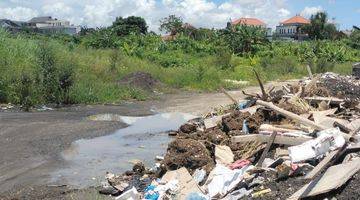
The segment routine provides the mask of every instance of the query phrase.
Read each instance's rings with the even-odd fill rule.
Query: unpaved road
[[[60,154],[64,150],[74,141],[84,138],[91,138],[113,133],[116,130],[125,127],[125,124],[118,122],[98,122],[87,120],[86,117],[95,114],[112,113],[121,115],[136,116],[147,115],[152,114],[154,110],[160,112],[184,112],[199,115],[203,114],[209,111],[213,108],[232,103],[224,94],[220,93],[189,93],[170,94],[164,95],[158,99],[144,102],[125,103],[118,106],[74,106],[53,111],[25,113],[26,112],[0,112],[0,199],[68,199],[69,190],[61,187],[44,187],[49,184],[49,174],[56,168],[64,164]],[[244,97],[241,91],[232,91],[230,92],[236,99],[243,99]],[[244,90],[251,93],[258,92],[258,87],[249,87]],[[81,192],[80,199],[85,198]],[[274,83],[275,86],[281,83]]]

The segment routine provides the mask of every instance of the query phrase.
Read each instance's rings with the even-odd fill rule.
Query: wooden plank
[[[302,98],[308,101],[313,101],[320,102],[322,101],[334,103],[334,104],[338,104],[344,102],[344,99],[341,99],[333,97],[304,97]],[[283,98],[285,98],[289,99],[293,97],[293,95],[284,95]]]
[[[305,176],[304,179],[312,179],[316,176],[327,166],[329,162],[335,158],[341,151],[341,149],[337,149],[337,150],[330,152],[321,162]]]
[[[232,142],[235,143],[244,143],[254,141],[256,141],[264,143],[270,140],[270,135],[254,134],[248,134],[250,135],[233,136],[232,138]],[[299,145],[307,141],[311,140],[311,138],[296,137],[292,137],[286,136],[277,135],[273,143],[278,144],[288,145],[290,146]]]
[[[313,79],[313,75],[311,69],[309,65],[305,66],[307,67],[307,69],[310,79]]]
[[[223,88],[221,88],[221,90],[233,103],[237,105],[238,103],[238,101],[234,98]]]
[[[312,179],[315,177],[322,171],[327,167],[331,165],[336,162],[338,158],[339,158],[345,153],[351,151],[351,150],[346,143],[343,147],[334,151],[329,153],[316,167],[305,176],[305,179]],[[350,137],[351,137],[356,134],[356,130],[352,132],[351,131]],[[355,152],[356,151],[356,147],[354,147]]]
[[[303,198],[317,195],[329,192],[330,191],[336,189],[340,187],[344,184],[356,173],[360,170],[360,159],[355,159],[355,160],[342,164],[336,165],[331,167],[320,177],[316,179],[305,185],[299,190],[287,199],[290,200],[295,200]]]
[[[309,126],[317,130],[323,130],[327,129],[327,127],[319,125],[312,121],[306,118],[304,118],[298,115],[283,109],[277,106],[270,102],[266,102],[261,100],[257,100],[256,103],[259,105],[261,105],[271,109],[280,114],[286,117],[299,122],[300,123],[304,125]]]
[[[265,100],[269,97],[268,96],[264,88],[264,86],[261,80],[259,75],[255,69],[253,67],[253,72],[254,72],[260,87],[262,94],[262,99]]]
[[[265,158],[273,143],[277,135],[277,133],[275,130],[271,135],[263,152],[256,166],[258,167],[263,165],[262,164]]]

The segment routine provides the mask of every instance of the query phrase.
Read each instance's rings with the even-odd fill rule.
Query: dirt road
[[[63,164],[60,154],[65,149],[70,146],[73,141],[84,138],[91,138],[113,133],[116,130],[127,126],[120,122],[98,122],[87,120],[86,117],[95,114],[112,113],[121,115],[136,116],[149,115],[155,111],[160,112],[184,112],[199,115],[208,112],[213,108],[232,103],[229,99],[221,93],[184,93],[165,95],[161,96],[158,100],[154,100],[142,102],[124,103],[118,106],[73,106],[52,111],[27,113],[23,112],[0,112],[0,199],[6,198],[43,199],[62,199],[68,190],[59,188],[44,189],[43,185],[49,185],[49,173]],[[232,91],[231,94],[238,99],[243,99],[244,97],[241,91]],[[248,92],[258,92],[258,87],[250,87],[244,90]]]

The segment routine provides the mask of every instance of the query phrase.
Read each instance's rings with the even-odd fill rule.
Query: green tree
[[[337,38],[338,32],[335,25],[331,23],[328,23],[328,14],[325,12],[319,12],[311,16],[310,20],[310,24],[304,26],[303,29],[306,33],[308,33],[310,39],[317,40],[329,39],[333,39]]]
[[[148,30],[148,27],[145,20],[141,17],[133,16],[126,17],[128,18],[117,17],[110,28],[117,36],[125,36],[131,34],[131,33],[136,34],[146,34]]]
[[[232,50],[235,54],[254,53],[256,52],[259,46],[264,44],[268,42],[267,38],[266,37],[266,30],[263,28],[255,26],[237,25],[235,26],[227,27],[227,28],[223,30],[223,34],[224,38],[228,45]]]
[[[182,18],[178,17],[174,15],[169,15],[171,16],[166,17],[161,20],[160,21],[160,26],[159,30],[161,31],[165,31],[166,33],[170,33],[171,35],[175,35],[178,33],[184,32],[183,31],[183,22]]]
[[[350,36],[349,40],[349,44],[352,48],[359,49],[360,49],[360,29],[357,29],[355,26],[354,29]]]

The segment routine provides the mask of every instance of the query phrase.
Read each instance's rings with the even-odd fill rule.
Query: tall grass
[[[167,43],[162,42],[157,36],[149,36],[136,38],[132,36],[117,43],[118,48],[112,49],[95,49],[82,45],[76,45],[59,40],[44,37],[39,39],[30,37],[12,36],[0,29],[0,103],[7,103],[22,104],[26,109],[35,104],[54,103],[58,104],[81,103],[117,103],[123,100],[130,99],[144,100],[149,97],[148,93],[140,89],[129,86],[118,85],[119,80],[130,73],[138,71],[146,72],[162,82],[165,87],[189,90],[206,91],[214,91],[221,87],[232,88],[240,87],[224,81],[226,79],[249,81],[253,85],[256,81],[251,68],[255,68],[261,75],[264,80],[299,78],[307,74],[305,66],[310,62],[314,72],[321,72],[331,70],[344,74],[349,74],[351,70],[351,62],[358,59],[359,52],[346,46],[339,42],[333,44],[321,43],[301,43],[297,44],[281,43],[272,43],[254,55],[235,56],[224,47],[218,48],[211,42],[189,40],[185,38]],[[342,47],[338,50],[332,51],[335,47]]]

